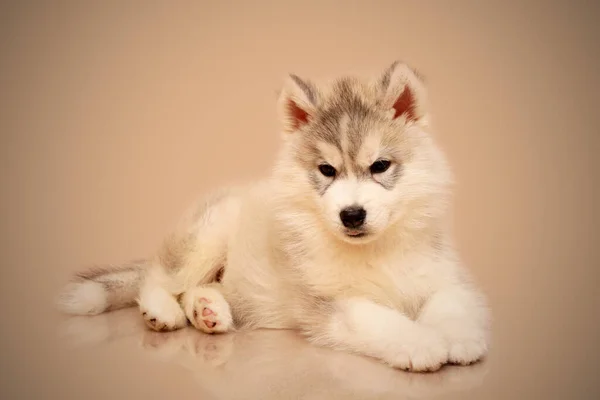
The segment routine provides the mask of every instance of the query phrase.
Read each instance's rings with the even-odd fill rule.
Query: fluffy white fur
[[[137,300],[143,317],[148,326],[155,330],[161,331],[164,330],[173,330],[181,328],[187,325],[186,316],[180,305],[169,289],[166,281],[168,278],[160,268],[154,267],[149,271],[145,280],[141,287],[138,300]]]
[[[58,306],[64,311],[71,314],[86,315],[96,315],[105,311],[108,306],[108,297],[105,289],[100,283],[92,281],[84,281],[82,282],[70,282],[64,289],[58,299]]]
[[[130,295],[118,297],[118,293],[138,293],[137,302],[148,326],[156,331],[182,328],[188,321],[207,334],[254,328],[297,329],[316,344],[374,357],[392,366],[413,371],[434,371],[446,363],[470,364],[485,356],[489,345],[489,314],[482,294],[475,288],[454,250],[446,220],[453,176],[431,133],[425,87],[420,77],[405,64],[395,63],[376,79],[341,78],[326,85],[316,85],[292,75],[283,89],[278,103],[283,125],[283,145],[270,177],[247,186],[221,190],[193,208],[144,268],[126,270],[140,279],[120,280],[118,285],[111,285],[111,274],[123,274],[123,270],[89,275],[64,297],[63,310],[78,314],[127,306]],[[346,229],[339,212],[351,206],[361,206],[367,215],[363,226]],[[390,167],[375,173],[372,166],[380,160],[390,160]],[[335,177],[319,172],[324,163],[336,170]]]

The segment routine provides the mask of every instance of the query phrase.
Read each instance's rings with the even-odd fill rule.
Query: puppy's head
[[[293,75],[289,77],[279,97],[279,110],[284,129],[285,147],[277,170],[286,177],[285,184],[295,203],[304,206],[321,220],[332,233],[346,242],[362,243],[374,240],[392,226],[400,226],[404,229],[418,228],[443,211],[450,175],[443,156],[428,133],[428,114],[425,89],[422,80],[408,65],[396,62],[376,79],[368,80],[346,77],[334,81],[327,85],[319,86]]]

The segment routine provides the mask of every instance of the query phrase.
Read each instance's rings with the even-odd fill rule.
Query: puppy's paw
[[[147,326],[154,331],[165,332],[180,329],[186,326],[187,321],[181,309],[177,311],[173,309],[166,312],[157,312],[150,310],[140,308],[141,313]]]
[[[449,341],[449,362],[454,364],[467,365],[477,362],[484,357],[488,349],[487,341],[481,337],[468,337],[461,339],[453,339]]]
[[[170,293],[160,288],[156,288],[156,290],[148,291],[143,292],[139,301],[140,311],[147,326],[154,331],[170,331],[182,328],[186,326],[187,322],[185,314],[176,300]]]
[[[438,332],[444,336],[449,350],[449,362],[453,364],[468,365],[477,362],[485,356],[488,350],[488,337],[487,333],[483,328],[464,321],[452,321],[445,324],[438,326]]]
[[[198,329],[206,333],[222,333],[231,330],[233,326],[233,321],[229,305],[217,288],[199,286],[192,289],[183,294],[182,301],[182,306],[189,321]]]
[[[399,351],[392,361],[392,365],[397,368],[414,372],[431,372],[439,370],[442,366],[448,362],[448,348],[446,343],[441,336],[432,331],[424,330],[419,336],[415,337],[410,341],[402,344]]]

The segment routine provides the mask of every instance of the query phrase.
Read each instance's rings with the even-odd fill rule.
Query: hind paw
[[[233,323],[229,305],[223,296],[217,289],[210,287],[196,287],[185,293],[182,298],[182,306],[189,321],[198,329],[206,333],[222,333],[231,330]]]
[[[169,319],[165,320],[158,318],[153,314],[146,311],[142,311],[142,315],[147,326],[151,329],[155,331],[164,332],[176,330],[181,328],[187,325],[183,322],[181,322],[177,319]]]
[[[186,316],[174,297],[162,288],[156,288],[155,290],[145,291],[140,297],[139,304],[141,313],[147,326],[154,331],[171,331],[185,327],[187,324]]]

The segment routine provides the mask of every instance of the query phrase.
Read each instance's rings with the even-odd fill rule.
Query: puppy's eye
[[[336,171],[334,167],[328,164],[322,164],[320,165],[319,166],[319,170],[321,173],[322,174],[327,177],[335,177],[336,173]]]
[[[373,174],[379,174],[384,172],[388,170],[392,163],[388,160],[376,160],[370,167],[370,172]]]

